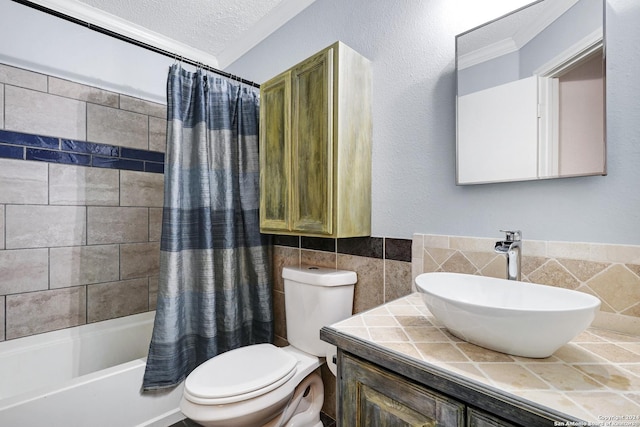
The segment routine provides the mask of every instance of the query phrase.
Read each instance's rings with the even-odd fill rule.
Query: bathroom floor
[[[200,427],[200,425],[195,422],[188,419],[185,419],[174,424],[168,427]],[[336,422],[331,418],[325,414],[321,412],[321,420],[324,427],[336,427]]]

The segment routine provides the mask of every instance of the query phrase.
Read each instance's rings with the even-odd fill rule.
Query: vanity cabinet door
[[[499,419],[482,411],[477,410],[472,408],[467,408],[467,426],[470,427],[518,427],[513,424]]]
[[[338,413],[339,425],[352,427],[464,427],[465,406],[461,403],[450,399],[400,376],[344,353],[340,361],[339,369],[338,400],[339,404]]]

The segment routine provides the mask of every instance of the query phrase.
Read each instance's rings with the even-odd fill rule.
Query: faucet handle
[[[508,241],[512,241],[510,242],[516,241],[520,241],[522,237],[522,234],[520,230],[512,230],[514,231],[506,230],[499,230],[504,233],[505,233],[507,242]]]

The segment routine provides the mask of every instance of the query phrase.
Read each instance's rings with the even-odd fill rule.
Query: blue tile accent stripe
[[[5,143],[15,145],[28,146],[53,149],[59,149],[59,138],[47,137],[36,135],[7,131],[0,131],[0,143]]]
[[[43,136],[10,131],[0,130],[0,158],[30,160],[96,167],[159,173],[164,173],[164,167],[165,157],[164,153],[147,150],[134,149],[110,145]]]

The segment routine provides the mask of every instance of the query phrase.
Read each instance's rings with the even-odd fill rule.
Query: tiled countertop
[[[474,382],[513,396],[520,400],[528,401],[588,422],[592,425],[607,425],[606,420],[613,420],[612,426],[640,427],[640,337],[625,335],[601,329],[589,328],[547,359],[532,359],[507,355],[482,348],[458,339],[449,333],[427,309],[418,292],[329,326],[330,329],[366,342],[375,347],[417,360],[428,366],[456,374]]]

